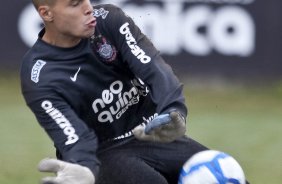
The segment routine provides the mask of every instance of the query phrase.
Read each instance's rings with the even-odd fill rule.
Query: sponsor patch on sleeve
[[[151,57],[150,57],[146,54],[144,50],[139,47],[137,42],[130,30],[129,23],[127,22],[121,26],[119,30],[122,35],[124,35],[126,42],[129,47],[130,48],[132,53],[141,63],[146,64],[150,62],[151,62]]]
[[[39,81],[40,72],[42,68],[43,68],[46,63],[45,61],[41,60],[37,60],[37,61],[34,65],[31,72],[31,80],[36,83],[40,82]]]
[[[106,19],[106,18],[109,13],[110,12],[104,9],[105,8],[101,8],[99,9],[94,9],[93,12],[93,16],[96,17],[102,17],[102,19]]]

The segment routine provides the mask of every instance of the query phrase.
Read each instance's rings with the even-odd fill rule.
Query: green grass
[[[26,184],[32,184],[39,183],[40,177],[44,175],[37,172],[37,164],[42,158],[55,156],[53,155],[54,150],[50,141],[36,121],[30,110],[26,106],[21,95],[19,87],[19,83],[17,80],[9,78],[5,79],[1,78],[0,81],[0,149],[0,184],[13,184],[17,183]]]
[[[224,151],[235,157],[242,166],[248,179],[253,184],[263,184],[267,183],[276,184],[281,183],[282,179],[282,161],[281,157],[282,153],[282,89],[281,85],[269,87],[232,87],[225,85],[218,87],[211,86],[205,87],[201,87],[188,83],[185,92],[189,106],[188,133],[190,136],[212,149]],[[39,161],[45,157],[54,157],[54,151],[52,143],[36,121],[32,113],[26,106],[21,95],[19,87],[19,82],[14,78],[2,78],[0,80],[0,184],[16,184],[14,183],[29,184],[38,183],[43,174],[39,173],[36,168]]]

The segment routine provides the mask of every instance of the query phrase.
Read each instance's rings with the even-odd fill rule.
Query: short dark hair
[[[56,0],[32,0],[32,2],[36,9],[39,9],[37,8],[41,5],[45,5],[43,4],[48,5],[53,5],[54,4]]]

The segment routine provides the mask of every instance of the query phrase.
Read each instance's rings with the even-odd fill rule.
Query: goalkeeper
[[[44,23],[44,27],[41,31],[35,44],[24,56],[21,69],[21,78],[22,92],[27,104],[35,115],[38,121],[52,140],[56,149],[57,159],[44,159],[39,164],[39,170],[45,172],[55,172],[56,176],[43,178],[41,183],[67,184],[176,184],[183,164],[191,155],[208,148],[185,136],[187,110],[182,90],[182,86],[170,68],[164,61],[150,41],[121,9],[112,5],[100,5],[92,6],[89,0],[32,0]]]

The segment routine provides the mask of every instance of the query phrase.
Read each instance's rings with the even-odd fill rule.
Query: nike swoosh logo
[[[78,74],[80,71],[81,67],[79,67],[79,68],[75,74],[75,75],[70,77],[70,79],[74,82],[76,82]]]

